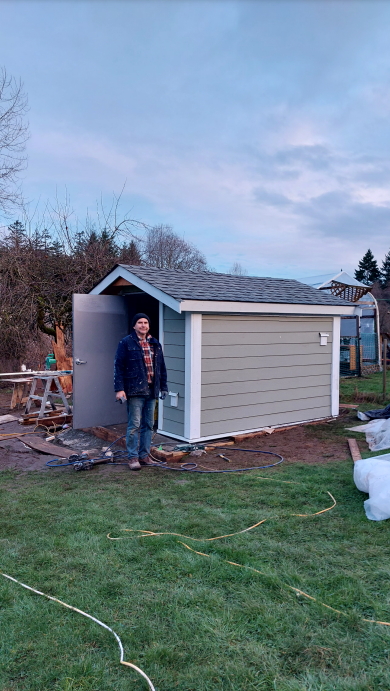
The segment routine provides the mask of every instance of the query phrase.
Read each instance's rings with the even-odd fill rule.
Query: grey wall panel
[[[203,315],[203,319],[202,330],[204,334],[211,333],[219,334],[224,333],[231,334],[231,319],[234,319],[237,325],[235,332],[238,334],[262,332],[279,333],[284,333],[288,331],[331,331],[333,322],[330,318],[312,317],[270,317],[245,315],[238,316],[220,315],[216,317],[213,315]]]
[[[319,401],[323,407],[330,406],[330,394],[319,397],[309,397],[278,400],[274,402],[264,402],[260,404],[215,409],[202,411],[202,422],[208,423],[224,420],[244,420],[264,415],[278,414],[280,412],[297,412],[318,406]]]
[[[331,363],[331,353],[326,352],[322,353],[318,352],[313,354],[298,354],[292,353],[282,356],[271,355],[262,357],[254,357],[238,358],[234,357],[228,358],[224,358],[206,359],[202,360],[202,371],[219,370],[223,371],[227,369],[240,369],[244,370],[249,369],[278,368],[284,362],[289,365],[313,365]]]
[[[235,420],[228,420],[217,422],[206,423],[202,424],[202,436],[220,435],[229,434],[246,430],[257,429],[265,426],[294,424],[308,420],[312,420],[324,418],[329,415],[329,405],[316,408],[311,407],[297,411],[279,412],[276,417],[275,414],[264,415],[251,418],[247,418]]]
[[[207,384],[203,383],[202,387],[203,397],[203,404],[210,402],[212,404],[213,397],[219,397],[243,394],[250,394],[260,392],[266,392],[293,389],[304,387],[321,386],[325,385],[328,386],[330,373],[327,370],[324,374],[296,377],[285,377],[265,379],[252,379],[247,381],[219,382]]]
[[[168,395],[163,404],[163,428],[166,432],[184,436],[185,367],[185,319],[184,314],[179,314],[164,305],[164,356],[167,369],[168,381],[168,390],[179,394],[178,408],[171,407],[171,399]]]
[[[243,343],[233,345],[217,346],[202,346],[202,359],[206,360],[210,359],[241,358],[246,360],[252,357],[259,357],[270,356],[281,357],[288,356],[293,352],[297,352],[301,355],[321,354],[326,353],[331,354],[332,350],[331,342],[321,348],[319,352],[320,338],[318,334],[310,343],[296,343],[294,344],[275,342],[271,344],[261,345],[250,345]]]
[[[164,353],[165,357],[175,358],[179,359],[182,367],[184,368],[184,364],[185,352],[184,345],[176,344],[165,343],[164,339]]]
[[[182,422],[175,422],[171,420],[165,420],[164,418],[164,427],[163,431],[164,431],[168,434],[174,434],[183,437],[184,426]]]
[[[178,332],[180,331],[174,332],[170,331],[165,333],[164,343],[165,347],[167,345],[177,345],[184,346],[185,344],[185,334],[182,332]]]
[[[240,406],[245,410],[245,415],[249,412],[248,407],[264,405],[279,401],[295,400],[295,401],[329,395],[329,385],[327,383],[321,386],[304,387],[276,390],[271,390],[263,392],[255,392],[251,393],[247,392],[233,395],[208,397],[202,399],[202,411],[215,410],[219,410],[226,411],[228,408]]]
[[[181,423],[183,418],[183,411],[178,408],[171,407],[169,404],[164,410],[164,420],[172,420],[176,422]]]
[[[286,317],[242,315],[203,315],[202,361],[202,391],[201,436],[207,436],[296,422],[329,416],[331,411],[332,320],[328,318],[310,317]],[[320,346],[319,332],[329,333],[328,345]]]
[[[185,375],[184,371],[174,370],[170,369],[168,373],[168,384],[175,384],[174,389],[175,393],[177,390],[177,386],[181,384],[184,388],[185,382]],[[183,395],[184,397],[184,392]]]
[[[332,331],[327,331],[322,324],[322,327],[315,331],[306,331],[298,332],[290,330],[270,332],[265,333],[260,331],[252,332],[243,334],[219,332],[215,333],[208,332],[203,334],[202,343],[203,347],[210,346],[217,346],[224,347],[234,345],[242,345],[263,346],[276,343],[288,344],[311,343],[317,342],[320,332],[329,332],[328,344],[332,342]]]
[[[203,394],[203,384],[218,384],[222,383],[247,382],[289,378],[297,378],[306,376],[325,375],[331,377],[331,363],[309,365],[305,364],[292,366],[284,362],[277,368],[262,369],[260,378],[256,369],[244,369],[236,370],[234,369],[222,371],[216,370],[202,371],[202,396]]]
[[[185,371],[185,362],[184,358],[173,357],[167,356],[164,354],[165,363],[168,370],[172,371],[171,370],[183,372]]]

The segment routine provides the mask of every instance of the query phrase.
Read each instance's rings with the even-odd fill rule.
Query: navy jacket
[[[118,346],[115,358],[114,367],[114,384],[115,392],[124,390],[127,396],[149,396],[151,391],[148,384],[147,371],[143,355],[142,349],[135,331],[133,330],[131,334],[121,340]],[[160,391],[167,391],[167,375],[162,348],[161,344],[153,336],[149,341],[153,346],[154,355],[153,360],[154,367],[153,394],[157,399]]]

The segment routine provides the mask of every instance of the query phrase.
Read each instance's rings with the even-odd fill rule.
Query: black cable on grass
[[[202,470],[198,469],[197,464],[193,462],[186,462],[177,468],[173,468],[167,465],[167,461],[160,461],[152,457],[155,462],[155,465],[142,466],[145,468],[158,468],[175,472],[189,472],[202,474],[221,473],[228,473],[243,472],[253,470],[270,468],[281,464],[284,460],[282,456],[276,453],[272,452],[263,451],[255,449],[248,449],[225,447],[218,446],[217,448],[221,450],[236,451],[268,455],[281,459],[274,463],[266,465],[235,469],[215,470]],[[118,461],[110,460],[107,454],[111,447],[117,443],[121,439],[125,438],[126,435],[123,435],[110,444],[105,452],[93,459],[84,459],[92,464],[96,461],[101,461],[107,458],[107,463],[111,465],[127,465],[127,462],[122,462],[118,460],[126,456],[126,451],[113,451],[113,458],[117,458]],[[46,466],[53,468],[72,466],[76,463],[80,463],[80,457],[77,455],[75,459],[67,463],[55,463],[61,458],[53,459],[47,462]],[[161,445],[173,445],[170,441]]]

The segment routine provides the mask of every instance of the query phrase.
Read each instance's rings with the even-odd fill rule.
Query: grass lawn
[[[390,621],[390,565],[389,522],[368,522],[363,509],[364,496],[353,486],[351,460],[318,465],[283,465],[278,468],[234,475],[182,475],[154,470],[77,473],[66,469],[45,473],[2,473],[1,490],[0,570],[95,616],[118,632],[125,649],[125,660],[135,662],[149,675],[158,691],[297,691],[390,690],[390,628],[362,622],[361,617]],[[2,691],[143,691],[148,687],[136,673],[119,664],[119,649],[113,636],[97,625],[0,577],[0,687]],[[266,517],[278,516],[248,533],[212,542],[184,542],[213,557],[209,559],[190,552],[171,536],[108,541],[107,532],[120,535],[120,528],[173,531],[196,537],[209,537],[241,530]],[[283,584],[293,585],[349,615],[342,617],[288,590]],[[336,497],[337,508],[313,518],[283,517],[290,513],[311,513],[332,505],[326,489]],[[225,559],[254,567],[268,574],[264,576],[226,564]],[[256,479],[260,476],[304,484],[287,484]]]

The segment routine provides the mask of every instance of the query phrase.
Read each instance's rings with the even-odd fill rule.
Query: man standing
[[[128,464],[131,470],[140,470],[142,465],[154,465],[153,460],[149,457],[153,430],[155,405],[160,391],[163,401],[167,394],[167,374],[161,344],[154,338],[149,335],[150,321],[146,314],[137,313],[132,320],[132,333],[119,342],[114,365],[114,384],[117,400],[125,398],[127,402],[128,419],[127,436],[126,441],[129,460]]]

